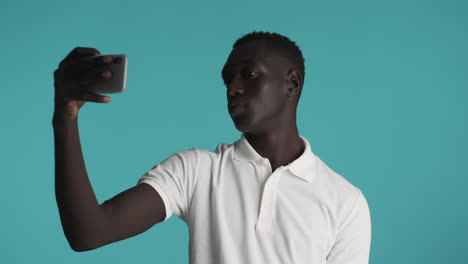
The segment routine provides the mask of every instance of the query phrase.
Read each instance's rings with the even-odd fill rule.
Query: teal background
[[[372,222],[372,239],[370,263],[468,263],[467,191],[468,107],[468,21],[466,1],[278,1],[134,1],[3,1],[0,5],[1,52],[0,157],[2,176],[0,199],[0,263],[131,263],[188,263],[188,230],[184,222],[175,216],[140,235],[91,251],[78,253],[71,250],[62,231],[54,194],[53,90],[53,72],[64,57],[75,47],[94,47],[104,54],[127,53],[129,61],[127,89],[123,94],[112,95],[110,104],[87,103],[80,111],[80,134],[87,170],[97,198],[101,202],[136,184],[138,178],[169,155],[192,147],[213,150],[219,142],[232,143],[240,137],[227,111],[225,91],[220,73],[235,40],[253,30],[271,31],[286,35],[300,46],[306,61],[305,85],[298,111],[299,133],[308,138],[314,152],[333,169],[363,191],[370,206]]]

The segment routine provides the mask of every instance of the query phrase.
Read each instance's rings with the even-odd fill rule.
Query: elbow
[[[92,243],[88,240],[84,239],[73,239],[69,237],[67,237],[68,242],[72,250],[76,252],[80,252],[89,251],[99,248],[100,247],[96,244],[98,243]]]
[[[80,224],[70,225],[68,221],[66,225],[63,225],[64,229],[64,233],[69,245],[73,251],[78,252],[90,251],[96,249],[105,245],[105,241],[104,236],[106,228],[99,224],[101,222],[94,218],[93,221],[75,220],[74,221]]]
[[[70,244],[72,250],[76,252],[81,252],[90,251],[96,249],[96,247],[92,247],[83,245],[74,244]]]

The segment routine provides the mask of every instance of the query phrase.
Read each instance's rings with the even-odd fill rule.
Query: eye
[[[230,82],[230,80],[228,79],[224,79],[224,84],[227,88],[229,86]]]
[[[248,79],[250,79],[256,76],[256,72],[248,70],[244,72],[244,77]]]

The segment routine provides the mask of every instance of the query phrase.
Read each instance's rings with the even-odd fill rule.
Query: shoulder
[[[184,155],[194,156],[198,156],[197,157],[200,163],[204,163],[204,164],[218,161],[221,159],[233,150],[233,144],[222,143],[218,143],[214,150],[213,151],[205,149],[194,148],[187,150],[184,151]]]
[[[346,196],[349,195],[356,195],[357,192],[359,192],[359,188],[351,183],[347,178],[332,169],[319,158],[317,156],[317,169],[320,176],[323,182],[330,188],[329,191],[339,192]]]
[[[324,163],[321,159],[316,156],[317,166],[318,182],[319,188],[322,192],[323,200],[328,202],[329,206],[335,208],[335,211],[337,214],[349,212],[360,199],[363,195],[361,190],[347,179],[343,176],[332,169]]]
[[[216,163],[226,155],[226,153],[230,152],[232,148],[232,144],[223,143],[219,143],[213,151],[205,149],[195,148],[191,148],[178,151],[168,156],[158,164],[154,165],[153,169],[157,167],[164,167],[171,168],[180,167],[184,165],[189,166],[197,167],[200,165],[207,165]]]
[[[360,188],[351,183],[350,181],[329,167],[321,160],[317,156],[317,167],[318,179],[316,182],[317,186],[316,191],[320,193],[321,200],[326,207],[327,207],[330,214],[331,224],[333,235],[335,237],[345,221],[351,215],[353,211],[368,214],[369,210],[367,207],[367,201]]]
[[[174,153],[165,158],[161,163],[162,164],[166,165],[174,163],[185,163],[189,162],[189,163],[193,162],[197,162],[199,158],[199,150],[195,148],[191,148],[189,149],[185,149]]]

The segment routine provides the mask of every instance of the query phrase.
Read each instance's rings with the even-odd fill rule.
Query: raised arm
[[[59,68],[54,72],[55,100],[54,114],[52,122],[54,131],[55,153],[55,186],[56,198],[64,233],[72,249],[76,251],[84,251],[94,249],[141,233],[165,218],[165,206],[158,192],[148,184],[141,184],[126,190],[101,204],[98,203],[88,177],[81,149],[78,128],[78,112],[86,101],[101,103],[110,101],[109,97],[83,91],[84,83],[89,83],[100,78],[106,78],[100,75],[105,69],[105,64],[111,62],[111,58],[81,61],[83,57],[100,55],[98,50],[90,48],[75,48],[60,64]]]

